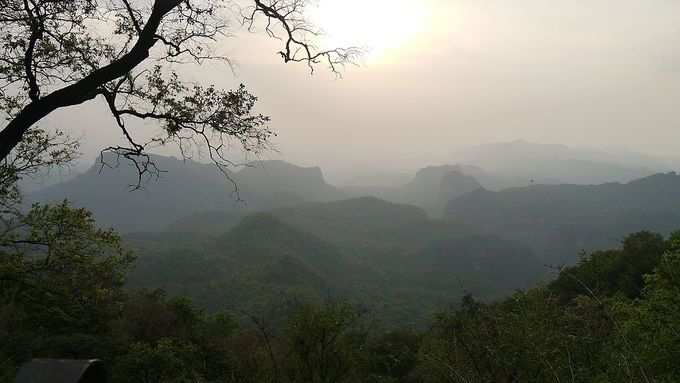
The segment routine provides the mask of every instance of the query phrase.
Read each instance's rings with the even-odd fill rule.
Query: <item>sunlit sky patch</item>
[[[368,62],[376,62],[383,61],[389,53],[401,49],[414,42],[416,38],[426,30],[431,11],[426,1],[402,0],[320,0],[317,7],[310,10],[312,15],[324,32],[324,45],[339,47],[354,46],[359,46],[368,50],[366,58]]]

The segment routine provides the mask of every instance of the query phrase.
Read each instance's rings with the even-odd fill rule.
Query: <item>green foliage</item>
[[[188,296],[211,311],[226,307],[256,312],[285,299],[301,299],[319,303],[329,296],[342,298],[365,306],[388,327],[415,325],[425,327],[434,311],[456,302],[466,290],[486,300],[506,296],[515,289],[530,286],[546,274],[546,269],[528,247],[493,236],[477,235],[463,227],[429,219],[420,208],[390,203],[373,198],[361,198],[345,201],[310,204],[247,216],[237,225],[214,240],[199,236],[163,234],[127,236],[140,255],[137,267],[130,277],[130,287],[163,288],[174,294]]]
[[[671,238],[669,251],[662,256],[658,265],[654,272],[646,276],[646,284],[641,299],[620,307],[619,315],[625,319],[622,323],[618,332],[623,346],[631,350],[632,358],[622,361],[630,365],[631,375],[640,380],[644,379],[660,382],[677,382],[680,378],[680,368],[677,363],[680,351],[680,233],[676,233]]]
[[[394,330],[382,335],[374,336],[367,342],[366,349],[366,364],[365,373],[369,382],[384,383],[414,381],[412,374],[418,362],[418,350],[420,346],[422,337],[421,334],[411,330]]]
[[[328,303],[324,306],[308,305],[303,305],[292,315],[288,322],[285,333],[287,349],[289,353],[286,359],[286,371],[291,382],[320,383],[334,383],[355,381],[360,354],[360,350],[365,338],[364,332],[357,328],[358,312],[349,305],[342,303]]]
[[[564,269],[551,285],[552,289],[560,294],[563,299],[569,300],[579,295],[586,295],[611,296],[617,294],[621,294],[628,298],[635,298],[640,296],[644,283],[644,275],[651,273],[658,263],[667,246],[662,235],[647,232],[640,232],[629,236],[624,240],[622,249],[609,250],[596,252],[582,259],[578,265]]]
[[[114,382],[141,382],[145,383],[184,382],[191,382],[196,380],[192,367],[198,362],[187,358],[195,352],[190,345],[178,343],[170,339],[162,339],[153,344],[137,343],[131,345],[127,354],[119,359],[114,372]]]
[[[562,271],[557,281],[548,286],[518,293],[506,300],[488,305],[465,299],[459,310],[442,314],[422,343],[418,372],[425,382],[501,382],[522,381],[545,382],[563,381],[580,382],[613,382],[628,381],[651,382],[675,382],[680,375],[676,361],[679,354],[680,290],[677,284],[680,268],[678,240],[680,234],[673,234],[667,242],[657,235],[643,232],[627,236],[622,249],[596,253],[583,259],[578,266]],[[642,294],[635,283],[642,279]]]
[[[123,246],[116,232],[97,228],[91,213],[63,202],[55,205],[34,205],[26,215],[7,210],[0,245],[0,382],[11,382],[18,364],[33,357],[76,358],[101,358],[110,366],[112,383],[161,382],[295,383],[586,382],[611,383],[625,381],[669,383],[680,380],[680,283],[680,232],[666,238],[646,231],[627,236],[621,248],[586,255],[576,266],[563,269],[553,283],[517,293],[495,303],[484,303],[466,294],[457,308],[440,313],[427,331],[397,330],[385,332],[362,310],[347,301],[323,299],[323,293],[346,294],[359,302],[384,289],[374,300],[385,303],[388,291],[409,291],[394,284],[405,281],[453,297],[452,272],[464,273],[473,279],[502,279],[506,273],[522,274],[513,268],[526,263],[527,250],[494,237],[472,236],[457,238],[437,231],[443,227],[412,210],[407,224],[386,221],[382,213],[393,209],[406,213],[393,204],[360,210],[365,222],[342,235],[333,232],[353,219],[346,202],[288,212],[252,216],[205,248],[196,248],[194,240],[149,239],[138,247],[147,254],[161,241],[165,247],[139,264],[149,286],[170,278],[177,288],[202,288],[223,292],[213,305],[231,309],[240,298],[261,300],[261,307],[272,307],[274,299],[297,297],[302,303],[289,306],[266,320],[248,313],[242,321],[232,312],[210,313],[186,298],[159,290],[124,291],[123,284],[135,258]],[[372,270],[371,256],[380,259],[379,242],[391,237],[415,251],[394,255],[411,274],[399,274],[393,269]],[[423,247],[405,233],[419,226],[418,236],[435,242]],[[421,292],[401,301],[411,305],[427,296]],[[332,220],[327,209],[345,209]],[[353,257],[352,252],[368,251],[369,258]],[[393,319],[387,326],[403,327]],[[383,281],[376,276],[394,273]],[[166,258],[167,250],[180,254]]]
[[[223,378],[227,372],[233,369],[228,360],[228,354],[231,350],[229,342],[237,327],[233,319],[225,314],[207,315],[186,299],[168,299],[162,291],[140,291],[128,297],[119,316],[112,324],[112,334],[115,344],[111,357],[114,368],[113,382],[192,382],[198,380]]]
[[[56,205],[34,205],[27,215],[13,216],[12,226],[7,225],[0,239],[0,332],[5,340],[0,345],[0,358],[11,366],[32,357],[47,357],[56,356],[78,358],[90,357],[104,353],[107,340],[100,337],[107,331],[108,323],[115,316],[124,298],[123,287],[125,277],[134,257],[121,247],[120,239],[114,232],[97,229],[90,213],[82,209],[72,209],[67,202]]]
[[[0,213],[7,219],[7,214],[16,214],[15,206],[21,199],[18,182],[21,178],[33,175],[40,171],[54,167],[67,165],[78,156],[79,142],[70,140],[62,131],[48,132],[38,128],[34,128],[25,133],[23,139],[15,149],[12,155],[0,161]]]
[[[439,313],[428,331],[396,330],[383,333],[359,308],[342,301],[297,304],[267,320],[249,314],[250,325],[227,314],[210,315],[185,298],[170,298],[161,290],[131,292],[117,302],[119,310],[110,313],[97,332],[84,332],[75,326],[64,330],[61,335],[64,341],[35,342],[40,332],[35,325],[50,326],[50,318],[44,317],[20,334],[9,333],[8,321],[23,321],[33,318],[33,313],[19,311],[21,317],[13,318],[16,306],[5,304],[0,312],[0,330],[10,346],[2,350],[18,362],[37,353],[59,357],[72,356],[74,351],[94,350],[111,365],[113,382],[232,382],[318,383],[369,382],[377,383],[504,382],[593,382],[610,383],[624,381],[671,383],[678,380],[680,373],[677,363],[680,327],[680,232],[667,239],[645,232],[627,236],[622,249],[596,253],[584,258],[578,266],[563,270],[557,281],[547,286],[519,292],[506,299],[492,303],[483,303],[466,294],[458,308]],[[632,281],[646,270],[651,270],[642,279],[642,293],[628,296]],[[581,291],[567,282],[566,273],[579,276]],[[56,309],[69,306],[63,301],[46,301]],[[14,365],[5,365],[2,371],[6,382]],[[587,282],[605,280],[591,289]],[[49,214],[36,213],[35,217],[53,217]]]
[[[597,365],[599,351],[596,332],[601,330],[597,324],[601,316],[597,307],[587,300],[574,307],[561,307],[546,289],[535,289],[526,292],[518,293],[509,299],[493,305],[485,305],[472,301],[463,302],[461,310],[441,315],[421,348],[419,371],[427,382],[450,381],[500,382],[511,381],[527,381],[546,382],[571,379],[572,376],[578,376],[579,381],[587,381],[593,372],[588,368],[583,368],[582,363]]]

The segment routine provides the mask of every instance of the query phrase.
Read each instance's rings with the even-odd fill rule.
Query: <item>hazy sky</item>
[[[371,2],[356,0],[321,0],[320,8],[314,15],[331,35],[327,41],[342,44],[359,39],[356,43],[374,46],[360,67],[346,69],[342,81],[322,70],[312,77],[304,66],[284,65],[275,54],[278,42],[244,32],[224,41],[222,48],[237,63],[236,76],[222,64],[192,70],[193,79],[229,86],[242,81],[261,99],[259,110],[273,117],[272,126],[279,134],[275,142],[280,154],[264,154],[265,159],[279,157],[304,165],[319,165],[340,177],[345,170],[360,166],[394,169],[448,161],[456,147],[515,139],[591,147],[617,147],[661,155],[680,154],[680,0],[375,0]],[[93,105],[63,112],[47,123],[71,126],[83,138],[88,156],[120,135],[103,107]]]

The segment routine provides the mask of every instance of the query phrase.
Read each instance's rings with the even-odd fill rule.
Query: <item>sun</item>
[[[369,61],[378,61],[390,51],[395,51],[412,42],[426,28],[428,13],[428,8],[425,0],[320,0],[317,7],[313,10],[314,17],[324,33],[323,39],[325,45],[337,47],[358,46],[367,49]]]

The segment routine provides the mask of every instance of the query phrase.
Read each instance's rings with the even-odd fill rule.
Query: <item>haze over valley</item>
[[[4,0],[0,2],[0,330],[0,383],[680,383],[680,0]]]
[[[318,300],[329,295],[367,305],[377,318],[393,323],[421,325],[438,309],[454,304],[468,292],[483,300],[493,300],[553,278],[558,267],[574,265],[582,253],[618,246],[626,235],[643,229],[667,234],[680,226],[680,206],[675,201],[680,192],[680,176],[669,172],[672,162],[632,153],[622,154],[516,141],[468,148],[459,155],[468,162],[424,167],[400,182],[385,184],[330,185],[320,167],[302,167],[279,160],[256,161],[223,175],[214,165],[155,155],[151,159],[160,172],[144,175],[139,189],[136,169],[112,156],[98,158],[85,173],[27,195],[30,202],[58,202],[67,198],[75,206],[91,209],[100,225],[114,227],[141,256],[129,282],[136,287],[163,288],[173,294],[186,295],[208,308],[229,307],[252,310],[272,305],[287,295],[291,299],[301,295]]]

